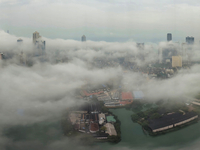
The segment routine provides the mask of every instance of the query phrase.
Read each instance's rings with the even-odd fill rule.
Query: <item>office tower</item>
[[[45,49],[46,43],[43,39],[42,41],[42,38],[36,30],[33,34],[33,42],[35,46],[36,50],[35,48],[35,56],[40,56],[45,54]]]
[[[86,40],[86,36],[84,34],[82,37],[82,42],[85,42]]]
[[[167,35],[167,39],[168,43],[170,41],[172,41],[172,35],[173,34],[169,33]]]
[[[23,41],[21,38],[16,41],[19,43],[23,42]]]
[[[37,31],[36,30],[33,34],[33,43],[36,44],[36,40],[41,37]]]
[[[191,37],[187,36],[186,39],[186,43],[189,44],[194,44],[194,37]]]

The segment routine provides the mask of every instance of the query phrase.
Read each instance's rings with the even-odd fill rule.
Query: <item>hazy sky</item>
[[[194,36],[197,42],[198,41],[200,28],[199,24],[200,6],[200,2],[196,0],[189,1],[189,0],[132,0],[64,0],[41,0],[0,0],[0,29],[5,30],[9,30],[12,35],[31,37],[33,32],[37,30],[42,36],[50,38],[59,38],[80,40],[80,37],[84,34],[86,35],[87,39],[97,41],[103,40],[104,41],[124,41],[133,40],[137,42],[158,42],[166,40],[166,34],[170,31],[173,35],[173,41],[185,41],[185,36]]]

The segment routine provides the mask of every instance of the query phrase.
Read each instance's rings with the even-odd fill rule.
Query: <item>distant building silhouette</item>
[[[144,50],[144,43],[137,43],[137,48],[141,50]]]
[[[171,62],[172,60],[172,56],[177,56],[178,52],[177,47],[173,44],[168,44],[168,45],[162,48],[160,54],[163,56],[161,56],[163,64],[164,62],[165,64],[168,60],[169,61]]]
[[[0,53],[0,60],[4,59],[4,54],[2,53]]]
[[[187,36],[186,39],[186,43],[189,44],[194,44],[194,37],[191,37]]]
[[[172,35],[173,34],[169,33],[167,35],[167,39],[168,43],[170,41],[172,41]]]
[[[38,50],[39,49],[45,50],[45,48],[46,42],[41,40],[37,40],[36,42]]]
[[[19,39],[16,41],[20,43],[24,41],[20,38],[21,39]]]
[[[86,41],[86,36],[84,34],[81,39],[83,43],[84,42]]]
[[[39,55],[37,56],[45,54],[46,41],[45,43],[44,39],[43,41],[40,35],[39,36],[39,32],[35,31],[33,34],[33,42],[37,48],[37,50],[38,50],[40,51],[36,51],[36,56]]]
[[[39,32],[35,31],[33,34],[33,43],[36,44],[37,38],[38,40],[41,36],[40,37]]]

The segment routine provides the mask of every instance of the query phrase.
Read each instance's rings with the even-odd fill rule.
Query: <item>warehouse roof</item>
[[[158,119],[152,119],[154,120],[149,119],[148,122],[149,120],[149,126],[152,130],[157,129],[168,126],[178,123],[191,118],[195,116],[196,116],[198,115],[194,112],[188,112],[187,114],[186,112],[184,116],[182,113],[176,113],[169,115],[165,115]]]

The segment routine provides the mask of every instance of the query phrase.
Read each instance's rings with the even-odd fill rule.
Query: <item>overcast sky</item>
[[[166,34],[169,32],[173,34],[173,41],[185,41],[185,36],[194,36],[197,42],[199,41],[200,21],[199,22],[200,8],[200,2],[196,0],[189,1],[189,0],[132,0],[64,0],[59,0],[55,1],[51,0],[0,0],[0,29],[5,30],[9,30],[12,35],[31,37],[33,32],[37,30],[42,36],[50,38],[58,38],[79,40],[84,33],[87,39],[97,41],[119,41],[117,42],[132,40],[139,42],[158,42],[166,40]]]

